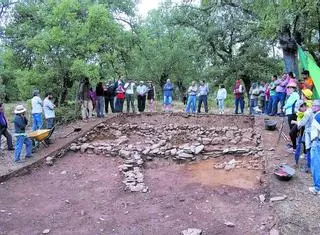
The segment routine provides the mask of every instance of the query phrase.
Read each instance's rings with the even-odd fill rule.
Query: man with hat
[[[312,91],[314,85],[313,82],[312,78],[311,78],[308,70],[304,70],[302,73],[302,76],[304,80],[301,82],[299,82],[299,87],[301,90],[306,89],[308,89]]]
[[[311,156],[311,169],[313,180],[313,184],[314,186],[309,188],[309,191],[313,193],[314,194],[320,194],[320,100],[314,100],[313,103],[312,110],[314,114],[314,115],[311,126],[311,152],[310,150]]]
[[[32,105],[32,114],[33,120],[32,131],[34,131],[42,128],[42,101],[40,97],[40,94],[38,90],[35,90],[33,93],[33,97],[31,101]]]
[[[295,110],[295,106],[296,102],[300,99],[298,92],[296,91],[297,85],[295,82],[290,82],[289,84],[288,82],[287,89],[288,99],[287,99],[283,109],[284,109],[285,115],[286,115],[288,119],[288,123],[290,128],[290,132],[293,128],[294,126],[294,124],[292,124],[292,120],[297,120],[296,112]],[[296,137],[298,136],[290,135],[291,139],[293,151],[297,150],[296,149]]]
[[[26,158],[30,158],[32,157],[31,153],[32,149],[32,142],[28,137],[25,132],[26,132],[26,127],[28,123],[28,121],[25,116],[26,108],[22,105],[17,105],[14,111],[15,115],[14,121],[15,135],[17,139],[16,140],[15,153],[14,157],[14,161],[19,163],[23,161],[20,160],[20,155],[22,151],[23,145],[24,143],[26,146]]]
[[[140,112],[144,112],[145,108],[146,99],[146,95],[148,91],[148,89],[146,85],[145,85],[143,81],[140,81],[139,84],[136,89],[137,94],[138,106],[138,111]]]

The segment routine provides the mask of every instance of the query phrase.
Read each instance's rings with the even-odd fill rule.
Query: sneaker
[[[25,161],[26,160],[18,159],[20,160],[15,160],[15,163],[24,163]]]
[[[309,191],[313,194],[315,195],[320,194],[320,191],[316,190],[316,188],[314,187],[309,187]]]
[[[26,156],[26,158],[32,158],[34,156],[32,155],[28,155],[30,156]]]

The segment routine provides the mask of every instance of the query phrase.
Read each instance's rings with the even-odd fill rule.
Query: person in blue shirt
[[[174,87],[170,80],[171,79],[167,79],[167,81],[165,85],[163,87],[164,98],[163,103],[164,107],[164,111],[172,111],[172,101],[173,89]]]

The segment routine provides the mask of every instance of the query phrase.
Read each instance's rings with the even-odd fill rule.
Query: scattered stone
[[[278,230],[274,228],[271,229],[269,234],[272,235],[280,235],[280,234],[279,230]]]
[[[235,224],[229,221],[225,221],[224,224],[229,227],[235,227]]]
[[[67,174],[67,171],[62,171],[61,174],[63,175]]]
[[[53,158],[51,157],[46,157],[46,164],[50,166],[54,165],[53,164]]]
[[[182,231],[182,235],[200,235],[202,234],[202,230],[200,229],[193,228],[189,228],[187,229]]]
[[[50,233],[50,229],[46,229],[42,231],[42,234],[46,234]]]
[[[263,195],[259,195],[259,197],[260,203],[264,203],[265,201],[265,195],[261,194]]]
[[[82,144],[80,148],[80,152],[83,153],[88,149],[89,145],[88,143],[83,143],[85,144]]]
[[[286,199],[288,197],[285,195],[281,196],[278,196],[270,198],[270,202],[281,201]]]
[[[119,152],[120,156],[125,158],[129,158],[131,156],[131,152],[123,149],[122,148]]]
[[[237,161],[234,159],[233,159],[227,163],[224,168],[226,171],[227,169],[227,171],[235,168]]]
[[[84,216],[85,215],[85,211],[83,210],[81,210],[80,213],[81,216]]]

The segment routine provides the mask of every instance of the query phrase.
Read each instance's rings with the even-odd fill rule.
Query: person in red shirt
[[[301,90],[306,89],[310,89],[311,91],[313,90],[313,86],[314,86],[312,78],[311,78],[308,70],[304,70],[302,73],[303,81],[299,82],[299,87]]]
[[[241,83],[241,81],[242,80],[238,79],[234,87],[233,91],[235,99],[235,114],[238,114],[239,104],[240,106],[240,110],[243,115],[244,111],[244,87]]]

